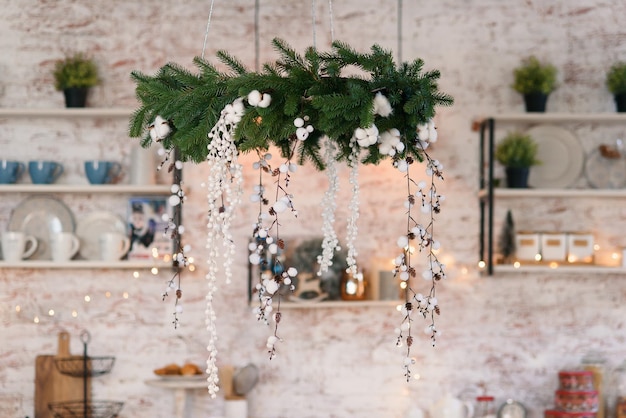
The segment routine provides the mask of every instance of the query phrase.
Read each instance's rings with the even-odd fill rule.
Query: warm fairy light
[[[126,299],[130,298],[129,297],[129,296],[128,292],[124,292],[123,294],[123,298]]]
[[[620,256],[618,253],[614,252],[615,253],[612,253],[611,257],[613,258],[611,259],[617,260],[621,257]]]
[[[158,258],[159,257],[158,250],[156,247],[154,247],[151,249],[152,255],[154,258]]]
[[[598,244],[594,244],[593,248],[594,250],[595,251],[601,250],[600,249],[600,245]]]
[[[558,267],[560,265],[556,262],[551,262],[549,265],[550,268],[554,269]]]
[[[402,312],[403,305],[400,304],[396,306],[396,310],[400,312],[401,310]]]
[[[463,267],[461,268],[461,272],[463,275],[467,275],[468,273],[469,272],[467,267]]]
[[[105,297],[108,298],[112,297],[111,296],[111,292],[110,291],[106,291],[105,293]]]
[[[515,261],[513,264],[514,268],[520,268],[521,264],[519,261]]]
[[[172,258],[170,254],[165,254],[163,257],[163,261],[165,262],[169,262],[173,259]]]
[[[567,260],[568,262],[573,263],[577,261],[578,261],[578,259],[575,255],[571,254],[569,256],[568,254]]]
[[[400,288],[404,290],[405,289],[406,289],[408,285],[407,286],[407,282],[403,281],[400,284]]]
[[[20,311],[21,313],[21,307],[20,305],[16,305],[15,307],[15,311],[19,313]]]
[[[91,301],[91,297],[89,295],[85,295],[84,300],[84,301],[88,303],[89,302]]]
[[[40,321],[38,316],[35,316],[33,320],[34,323],[38,324],[39,322]]]
[[[78,316],[78,312],[76,310],[72,310],[72,313],[71,314],[73,318],[77,318]]]
[[[484,269],[486,265],[485,261],[481,260],[478,262],[478,266],[480,269]]]
[[[188,266],[188,270],[191,272],[195,271],[195,265],[191,264]]]
[[[138,271],[134,271],[133,273],[133,277],[135,278],[139,278],[140,274]]]
[[[154,267],[151,269],[151,273],[154,275],[158,275],[159,271],[160,270],[156,267]]]
[[[188,257],[188,261],[190,264],[195,262],[193,261],[195,261],[193,257]]]
[[[537,261],[541,261],[542,259],[542,255],[538,253],[538,254],[535,255],[534,259]]]
[[[54,309],[49,309],[48,314],[50,316],[54,316],[55,314],[55,313]]]
[[[413,376],[413,379],[416,380],[420,380],[421,377],[419,373],[415,373]]]

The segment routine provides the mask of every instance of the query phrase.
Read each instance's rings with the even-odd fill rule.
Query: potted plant
[[[534,55],[522,60],[522,64],[514,70],[514,81],[512,88],[523,95],[527,112],[545,112],[545,109],[548,96],[556,87],[557,70],[553,65],[546,63],[541,63]]]
[[[618,62],[613,64],[607,73],[606,80],[607,89],[614,95],[616,106],[618,112],[626,112],[626,62]]]
[[[53,73],[56,89],[64,92],[66,107],[85,107],[87,94],[89,88],[98,84],[99,80],[97,66],[93,60],[82,53],[77,53],[56,62]]]
[[[536,158],[538,148],[537,144],[530,135],[517,132],[511,132],[504,137],[497,145],[495,151],[495,157],[497,161],[505,167],[508,188],[524,188],[528,187],[528,178],[530,167],[540,163]]]

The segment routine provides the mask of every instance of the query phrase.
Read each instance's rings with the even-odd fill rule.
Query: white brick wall
[[[441,88],[455,97],[456,105],[438,113],[440,139],[433,153],[446,166],[446,201],[438,227],[450,276],[438,294],[442,311],[438,326],[444,331],[436,350],[420,335],[414,349],[421,380],[407,384],[402,377],[401,354],[395,349],[393,328],[399,324],[399,315],[389,308],[285,310],[278,357],[268,362],[263,343],[269,331],[257,324],[245,305],[246,255],[240,252],[234,271],[238,281],[220,290],[217,304],[220,362],[242,365],[252,361],[261,368],[261,381],[249,396],[250,418],[331,417],[402,418],[412,407],[426,408],[446,392],[473,394],[482,383],[499,403],[509,397],[525,402],[533,418],[552,405],[558,370],[576,366],[585,351],[604,350],[612,366],[625,358],[626,287],[623,276],[527,275],[485,278],[474,269],[478,253],[477,135],[470,130],[472,118],[485,113],[523,111],[522,99],[510,89],[512,67],[531,52],[559,67],[560,88],[549,99],[548,111],[612,112],[612,99],[603,84],[605,71],[614,60],[626,58],[626,38],[622,26],[626,5],[599,0],[500,1],[492,0],[444,0],[436,2],[404,1],[403,58],[423,57],[427,69],[441,69]],[[113,373],[94,379],[94,397],[126,401],[120,418],[171,418],[174,397],[167,391],[145,386],[154,369],[172,361],[204,361],[205,353],[203,261],[197,273],[184,275],[185,311],[178,331],[170,325],[171,304],[159,298],[167,275],[131,279],[126,271],[0,270],[0,409],[7,418],[33,417],[34,356],[55,352],[57,331],[67,328],[73,336],[72,352],[80,353],[79,332],[86,327],[93,336],[90,354],[117,356]],[[63,96],[52,88],[51,67],[66,50],[87,50],[98,60],[104,83],[94,91],[91,106],[134,106],[134,90],[128,74],[136,69],[150,74],[169,60],[190,66],[193,56],[201,53],[209,2],[193,0],[131,1],[25,0],[5,3],[0,11],[0,107],[61,107]],[[86,153],[129,161],[124,120],[112,126],[61,121],[17,125],[3,119],[0,137],[1,158],[30,159],[31,153],[44,153],[65,162],[76,177]],[[399,174],[385,164],[361,170],[360,259],[393,257],[396,237],[402,232],[403,192]],[[396,1],[333,1],[336,37],[362,50],[374,43],[396,49]],[[569,201],[516,203],[518,224],[530,227],[586,222],[580,213],[593,215],[588,226],[610,236],[612,246],[626,245],[620,238],[626,222],[621,201],[578,202],[581,211],[568,212]],[[253,68],[253,0],[216,2],[206,56],[212,58],[217,49],[226,49]],[[269,41],[280,36],[300,50],[312,43],[310,2],[262,0],[260,20],[261,62],[273,58]],[[296,202],[301,215],[300,222],[285,221],[285,230],[294,235],[317,236],[321,224],[318,204],[325,189],[325,177],[306,166],[295,175]],[[188,241],[194,245],[195,258],[202,260],[205,208],[201,182],[208,170],[200,165],[184,169],[189,196],[184,215]],[[61,197],[77,214],[105,208],[124,214],[123,198]],[[624,130],[573,125],[587,150]],[[194,416],[221,417],[222,400],[210,400],[204,391],[197,390]],[[318,1],[317,47],[326,48],[330,39],[326,1]],[[249,235],[255,208],[246,206],[235,224],[237,242],[244,245]],[[0,229],[4,229],[12,208],[25,196],[9,195],[0,199]],[[60,314],[35,326],[29,318],[52,307]],[[347,170],[342,168],[342,203],[347,206]],[[77,321],[66,315],[74,305],[81,311]],[[92,294],[93,302],[85,308],[83,295]],[[246,171],[249,192],[254,172]],[[17,303],[25,308],[19,316],[13,309]],[[496,219],[505,215],[501,206]]]

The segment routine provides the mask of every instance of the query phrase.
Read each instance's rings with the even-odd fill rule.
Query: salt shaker
[[[495,410],[494,396],[477,396],[476,399],[475,418],[495,418],[496,415]]]

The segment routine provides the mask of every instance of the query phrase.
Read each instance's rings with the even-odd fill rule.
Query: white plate
[[[565,188],[571,186],[581,174],[584,162],[584,151],[576,136],[562,127],[549,125],[538,125],[526,131],[538,143],[538,151],[537,158],[542,164],[531,167],[529,177],[529,186],[535,188]]]
[[[205,374],[201,374],[197,375],[157,375],[161,380],[168,381],[199,381],[206,380],[208,376]]]
[[[599,150],[594,150],[589,156],[585,164],[585,174],[591,186],[595,188],[606,189],[612,189],[623,188],[626,183],[626,160],[622,157],[616,159],[603,157]]]
[[[107,232],[117,232],[126,235],[126,225],[123,219],[113,213],[105,211],[97,211],[89,214],[79,220],[76,226],[76,234],[80,240],[80,246],[79,253],[84,259],[91,260],[100,260],[100,255],[99,244],[98,240],[100,235]]]
[[[30,258],[36,260],[52,260],[50,244],[52,235],[61,232],[73,232],[75,227],[75,223],[73,215],[70,209],[61,201],[50,197],[38,196],[25,199],[13,210],[7,226],[8,231],[21,231],[29,235],[35,236],[38,240],[38,248]]]

